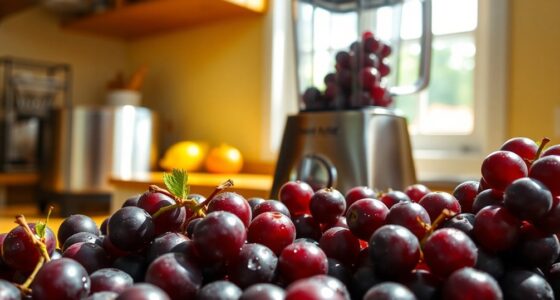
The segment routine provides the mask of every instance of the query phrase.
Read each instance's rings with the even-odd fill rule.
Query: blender
[[[431,0],[295,0],[292,6],[295,42],[299,113],[288,116],[276,166],[270,198],[276,197],[283,183],[293,180],[300,180],[309,183],[315,190],[325,187],[333,187],[344,193],[354,186],[366,186],[378,190],[401,190],[417,182],[406,118],[391,107],[396,96],[417,93],[429,84],[432,33],[431,28]],[[416,18],[420,24],[418,75],[411,85],[397,85],[398,72],[400,61],[401,27],[404,3],[414,1],[420,15]]]

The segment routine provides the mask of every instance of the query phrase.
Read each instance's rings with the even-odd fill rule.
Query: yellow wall
[[[105,90],[106,82],[120,70],[125,70],[127,66],[126,43],[116,40],[66,32],[60,29],[59,22],[56,16],[50,14],[39,8],[34,8],[0,20],[0,56],[6,55],[32,59],[66,63],[71,64],[73,72],[73,100],[75,104],[92,104],[103,103],[105,96]]]
[[[265,81],[263,77],[264,41],[264,17],[258,16],[250,18],[222,21],[177,32],[151,38],[147,38],[131,43],[129,57],[131,65],[147,64],[149,70],[144,91],[143,103],[159,112],[163,122],[163,147],[184,139],[197,140],[205,140],[215,145],[222,141],[238,147],[248,160],[259,160],[263,143],[261,126],[263,115],[262,98]]]
[[[512,0],[511,4],[510,33],[510,53],[508,97],[508,135],[513,136],[525,136],[540,140],[544,135],[553,139],[553,143],[560,143],[560,136],[555,135],[555,108],[560,106],[560,1],[548,0],[537,0],[533,1],[519,0]]]

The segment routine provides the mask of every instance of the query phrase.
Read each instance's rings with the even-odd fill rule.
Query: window
[[[484,156],[500,145],[504,138],[505,59],[507,0],[482,1],[478,0],[432,0],[432,31],[434,35],[432,46],[432,69],[430,85],[421,93],[395,98],[395,108],[407,115],[419,180],[460,179],[480,177],[479,167]],[[272,1],[272,26],[273,30],[271,88],[270,117],[270,152],[275,154],[280,143],[286,114],[296,112],[297,101],[295,88],[292,37],[288,35],[290,31],[290,1],[277,1]],[[420,3],[416,1],[405,1],[402,12],[403,21],[400,33],[401,43],[399,47],[400,59],[390,79],[401,84],[413,83],[418,73],[419,37]],[[328,67],[319,64],[306,80],[320,85]],[[322,55],[330,60],[338,50],[336,43],[324,46]],[[316,11],[314,22],[329,22],[329,11]],[[380,9],[376,20],[384,23],[392,15]],[[383,40],[391,40],[391,33],[380,31],[374,33]],[[335,34],[335,29],[325,26],[323,34]],[[341,34],[340,45],[348,45],[347,36]],[[354,30],[350,24],[345,30]],[[315,34],[315,39],[321,36],[320,32]],[[311,55],[311,53],[300,53],[299,55]]]

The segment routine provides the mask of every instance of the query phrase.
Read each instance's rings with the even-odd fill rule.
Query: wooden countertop
[[[247,197],[262,197],[270,192],[272,185],[273,177],[270,175],[240,173],[242,174],[222,174],[200,173],[193,172],[189,173],[188,183],[192,193],[199,193],[204,195],[212,190],[220,184],[229,179],[233,181],[234,185],[231,190],[240,193]],[[112,177],[109,182],[116,188],[136,189],[147,190],[149,185],[153,184],[164,187],[163,178],[163,172],[150,172],[146,173],[135,174],[129,177]]]
[[[20,186],[37,184],[39,179],[39,175],[34,172],[19,172],[15,173],[9,172],[2,172],[0,175],[0,185],[6,185],[13,186],[20,185]]]

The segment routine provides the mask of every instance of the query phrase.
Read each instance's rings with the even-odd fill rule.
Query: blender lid
[[[405,0],[299,0],[302,2],[308,3],[326,9],[326,10],[340,12],[355,11],[357,7],[367,9],[378,8],[386,6],[392,6],[400,4]]]

